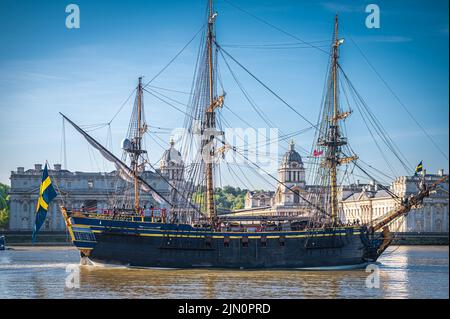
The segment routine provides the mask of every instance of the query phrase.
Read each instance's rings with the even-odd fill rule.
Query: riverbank
[[[449,245],[449,233],[442,233],[430,232],[426,233],[412,232],[406,233],[393,233],[393,245]],[[70,246],[71,244],[69,234],[65,232],[39,232],[35,246]],[[8,231],[1,233],[5,235],[7,246],[31,246],[31,232],[20,232]]]
[[[64,232],[40,232],[37,237],[37,241],[34,246],[70,246],[71,244],[70,238],[68,233]],[[5,235],[6,246],[31,246],[32,242],[31,241],[32,232],[27,231],[27,232],[8,231],[6,232],[2,232],[1,234]]]
[[[424,233],[414,232],[397,232],[399,233],[394,233],[393,238],[393,244],[396,245],[439,245],[437,246],[444,245],[449,245],[449,233],[435,232]]]

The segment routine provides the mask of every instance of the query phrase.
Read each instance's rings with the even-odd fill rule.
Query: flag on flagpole
[[[32,239],[32,243],[35,244],[37,234],[44,222],[48,211],[49,202],[57,196],[57,194],[52,184],[50,177],[48,173],[47,164],[45,164],[42,177],[39,194],[38,201],[36,209],[35,223],[33,228]]]
[[[415,171],[415,175],[414,173],[415,177],[418,173],[423,171],[423,167],[422,162],[424,161],[422,161],[416,166]]]
[[[321,156],[323,154],[323,150],[317,151],[319,150],[314,150],[313,152],[313,156],[316,157]]]

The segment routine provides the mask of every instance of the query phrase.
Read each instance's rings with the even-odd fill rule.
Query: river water
[[[364,269],[340,271],[294,271],[278,270],[274,271],[224,270],[161,270],[139,269],[99,268],[88,266],[79,266],[79,255],[75,249],[66,247],[17,247],[13,250],[0,251],[0,298],[449,298],[449,246],[393,246],[387,250],[377,264],[378,270],[369,272]]]

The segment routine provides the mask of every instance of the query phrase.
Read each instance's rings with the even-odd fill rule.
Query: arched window
[[[423,222],[421,220],[417,220],[416,223],[416,231],[418,232],[422,232],[423,230]]]
[[[444,231],[442,229],[442,222],[439,218],[438,220],[436,220],[435,226],[435,230],[436,232],[440,232]]]

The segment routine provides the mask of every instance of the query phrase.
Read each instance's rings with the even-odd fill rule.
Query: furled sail
[[[84,136],[87,141],[95,148],[99,151],[104,158],[114,164],[118,172],[120,177],[126,181],[132,182],[136,176],[141,182],[140,188],[144,191],[151,194],[155,201],[162,205],[166,203],[173,207],[172,203],[160,194],[142,178],[134,174],[133,170],[124,163],[114,155],[78,126],[68,118],[64,114],[60,113],[63,118],[69,122],[80,134]]]

